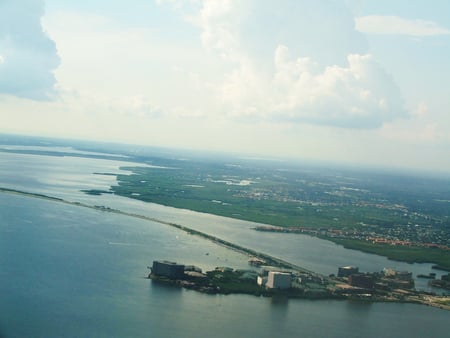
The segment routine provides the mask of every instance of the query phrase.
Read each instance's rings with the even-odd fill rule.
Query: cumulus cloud
[[[404,35],[416,37],[421,37],[443,35],[450,35],[450,30],[440,26],[435,22],[423,20],[412,20],[403,18],[396,16],[382,16],[373,15],[360,17],[355,19],[356,29],[362,32],[368,33],[379,34],[400,35]]]
[[[367,45],[360,32],[355,30],[353,16],[344,1],[327,3],[307,0],[289,1],[261,1],[204,0],[195,22],[202,30],[201,38],[204,46],[217,52],[232,63],[233,69],[225,75],[223,83],[217,85],[217,92],[226,113],[238,118],[318,124],[350,128],[376,128],[389,121],[406,115],[399,89],[392,78],[371,55],[366,54]]]
[[[0,94],[6,94],[38,100],[49,99],[54,93],[55,78],[53,72],[59,64],[59,59],[54,42],[48,36],[44,31],[40,20],[44,12],[44,1],[38,0],[24,0],[20,1],[10,0],[1,0],[0,5],[0,53],[1,57],[0,68]]]
[[[254,118],[262,115],[265,119],[295,122],[304,122],[353,128],[376,128],[386,122],[406,115],[399,91],[392,79],[370,55],[349,54],[348,63],[345,67],[335,65],[322,68],[310,58],[300,58],[294,59],[290,56],[288,47],[281,45],[276,48],[274,56],[274,72],[270,74],[265,74],[254,68],[251,63],[243,64],[229,76],[221,88],[221,98],[228,106],[230,113],[236,116],[248,118]]]

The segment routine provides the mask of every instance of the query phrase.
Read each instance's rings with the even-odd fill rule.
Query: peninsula
[[[389,269],[374,273],[360,273],[356,267],[340,267],[337,276],[324,276],[310,272],[288,269],[277,266],[261,266],[256,269],[235,269],[228,267],[216,267],[214,270],[203,272],[201,268],[191,265],[186,265],[164,260],[155,260],[147,277],[154,282],[171,285],[210,294],[245,294],[268,297],[279,296],[290,298],[355,300],[377,302],[398,302],[422,304],[450,310],[450,296],[439,296],[426,292],[414,290],[414,283],[411,273]],[[249,262],[265,262],[260,258],[253,257]],[[450,276],[444,276],[443,280],[447,280]]]

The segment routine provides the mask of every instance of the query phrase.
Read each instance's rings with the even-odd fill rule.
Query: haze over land
[[[131,2],[94,0],[87,2],[71,1],[5,0],[0,3],[0,132],[113,141],[151,145],[245,153],[260,156],[283,157],[450,172],[450,77],[450,3],[446,1],[278,1],[189,1],[139,0]]]

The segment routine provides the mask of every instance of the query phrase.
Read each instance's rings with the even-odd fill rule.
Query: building
[[[199,272],[197,273],[202,273],[202,269],[199,267],[192,265],[185,265],[184,269],[185,273],[190,271]]]
[[[383,269],[383,271],[385,279],[384,280],[391,288],[410,289],[414,287],[414,280],[411,272],[405,271],[397,271],[393,269],[387,268]]]
[[[390,278],[396,278],[402,280],[410,280],[412,277],[412,272],[404,271],[398,271],[394,269],[390,268],[384,268],[383,271],[384,276]]]
[[[404,271],[397,271],[395,275],[395,278],[400,280],[409,282],[410,281],[413,279],[412,274],[412,272]]]
[[[338,270],[338,277],[348,277],[353,274],[355,274],[359,272],[359,268],[357,267],[349,266],[345,266],[343,267],[339,267]]]
[[[266,286],[267,288],[278,289],[289,289],[291,286],[291,280],[292,278],[290,273],[271,271],[268,274],[268,276]]]
[[[167,277],[172,279],[183,278],[184,276],[184,272],[185,266],[174,262],[166,261],[153,261],[152,272],[154,275]]]
[[[349,284],[356,287],[367,289],[373,289],[374,287],[374,279],[373,275],[369,274],[357,273],[349,276]]]

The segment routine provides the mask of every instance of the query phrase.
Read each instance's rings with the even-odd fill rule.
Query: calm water
[[[450,328],[450,313],[439,309],[407,304],[368,304],[347,302],[270,299],[238,295],[214,296],[162,286],[143,278],[151,260],[165,258],[198,265],[206,269],[221,265],[247,268],[247,257],[214,244],[160,224],[108,213],[26,197],[0,194],[0,332],[6,337],[108,337],[145,336],[178,337],[245,337],[260,336],[349,337],[446,337]],[[391,262],[379,257],[346,250],[329,242],[304,236],[270,235],[249,230],[252,224],[183,210],[177,210],[111,196],[93,197],[77,192],[87,186],[99,188],[110,186],[111,176],[92,175],[93,172],[117,172],[120,162],[24,155],[0,154],[0,186],[50,194],[54,196],[106,205],[188,225],[287,259],[317,271],[328,273],[335,272],[335,267],[346,263],[359,265],[362,270],[368,271],[389,266],[403,267],[402,263]],[[405,265],[408,270],[431,271],[429,265]]]

